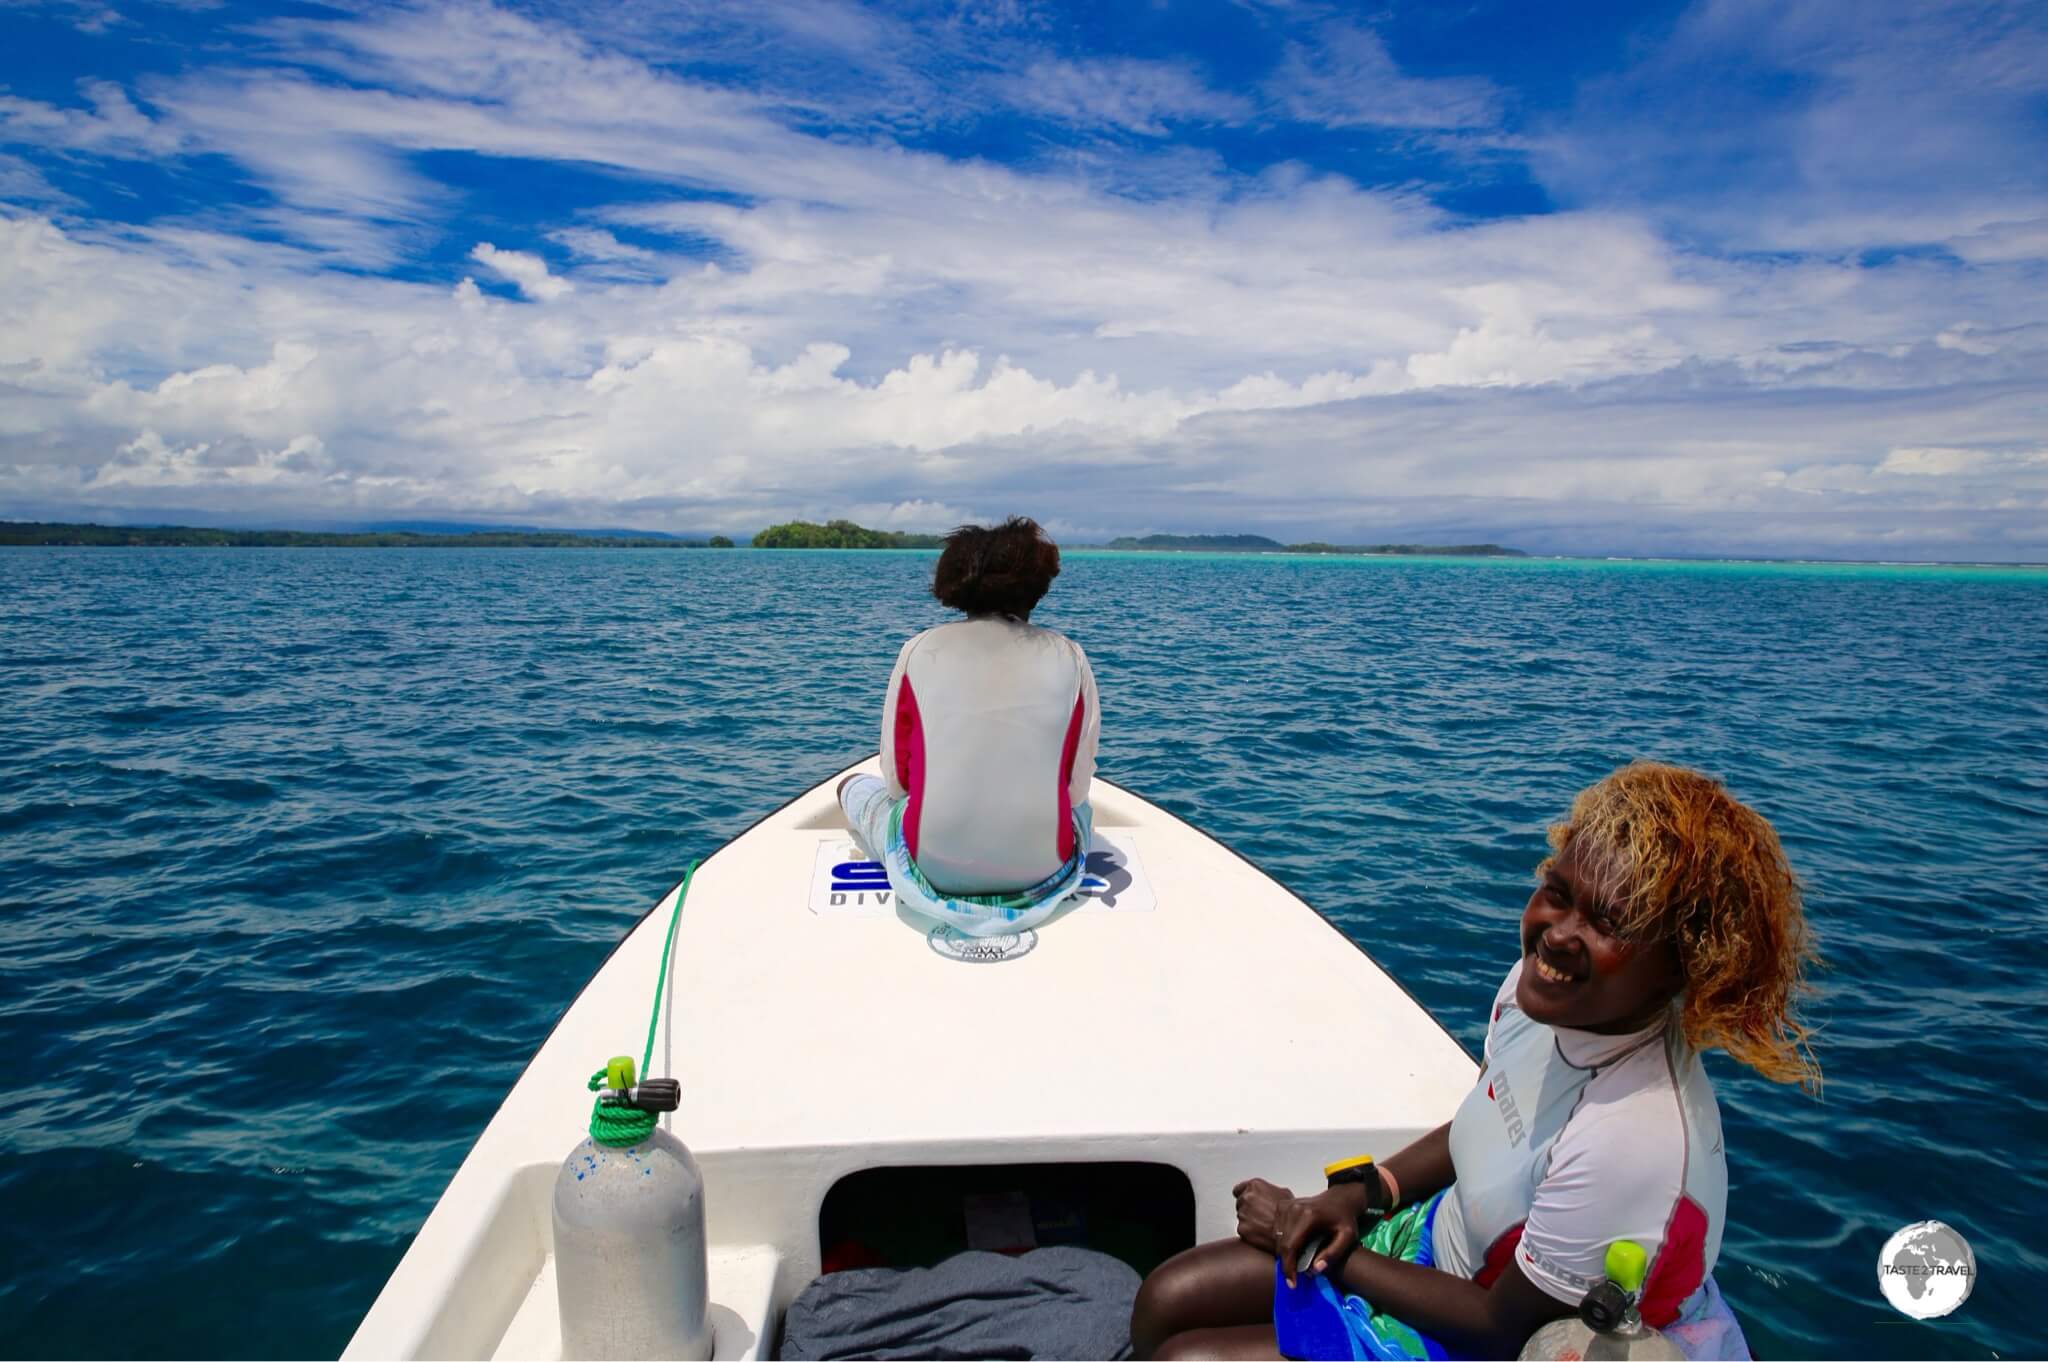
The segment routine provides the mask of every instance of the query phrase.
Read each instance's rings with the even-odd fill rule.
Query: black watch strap
[[[1357,1233],[1361,1243],[1374,1227],[1394,1209],[1385,1181],[1371,1156],[1363,1156],[1325,1166],[1327,1185],[1334,1187],[1350,1183],[1359,1183],[1366,1191],[1366,1200],[1357,1220]]]

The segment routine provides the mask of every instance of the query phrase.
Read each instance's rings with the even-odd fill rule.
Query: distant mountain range
[[[1111,550],[1139,551],[1256,552],[1306,554],[1511,557],[1526,556],[1522,551],[1494,544],[1431,545],[1415,544],[1337,545],[1318,541],[1288,545],[1264,536],[1248,534],[1221,535],[1215,534],[1180,535],[1154,534],[1141,537],[1119,537],[1102,546]]]
[[[421,520],[367,523],[360,526],[337,527],[336,533],[405,533],[439,536],[470,535],[479,533],[564,535],[610,539],[707,539],[708,535],[693,535],[632,528],[554,528],[529,525],[503,525],[471,522]]]
[[[170,526],[106,526],[68,523],[0,522],[0,546],[221,547],[529,547],[678,549],[732,547],[732,541],[721,536],[699,541],[641,532],[614,532],[579,530],[510,530],[469,526],[454,532],[383,529],[365,532],[249,530]]]
[[[1285,551],[1285,546],[1278,541],[1260,535],[1244,534],[1227,535],[1211,534],[1185,535],[1154,534],[1141,537],[1119,537],[1102,546],[1109,549],[1137,551],[1279,552]]]

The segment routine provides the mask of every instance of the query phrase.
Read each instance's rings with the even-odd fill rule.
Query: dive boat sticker
[[[810,911],[819,915],[893,917],[897,907],[882,864],[867,859],[851,839],[841,835],[822,839],[817,848],[808,901]],[[1156,907],[1156,896],[1130,831],[1096,829],[1092,837],[1080,896],[1083,901],[1074,911],[1152,912]]]
[[[986,937],[969,937],[946,925],[933,927],[926,939],[934,952],[946,958],[971,963],[998,963],[1018,958],[1030,952],[1037,943],[1037,932],[1032,929]]]

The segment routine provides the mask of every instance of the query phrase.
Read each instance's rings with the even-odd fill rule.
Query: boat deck
[[[879,1167],[1140,1162],[1180,1169],[1193,1190],[1198,1239],[1231,1232],[1231,1185],[1253,1175],[1310,1187],[1329,1158],[1391,1150],[1449,1117],[1473,1080],[1475,1066],[1444,1030],[1368,958],[1292,894],[1209,836],[1099,778],[1092,796],[1103,872],[1091,896],[1040,929],[1029,949],[997,962],[945,955],[858,865],[834,796],[837,776],[806,793],[709,857],[697,872],[675,932],[667,1009],[652,1068],[680,1079],[684,1103],[671,1122],[704,1169],[718,1357],[766,1356],[782,1309],[820,1269],[819,1212],[844,1176]],[[588,1075],[611,1055],[641,1050],[673,890],[622,943],[563,1017],[468,1156],[354,1339],[346,1356],[557,1356],[548,1198],[557,1165],[585,1132]]]

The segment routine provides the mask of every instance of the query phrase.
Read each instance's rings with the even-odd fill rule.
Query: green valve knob
[[[1647,1273],[1647,1256],[1644,1249],[1634,1241],[1623,1240],[1612,1243],[1604,1256],[1604,1268],[1606,1277],[1632,1296],[1640,1292]]]
[[[630,1056],[617,1056],[608,1061],[605,1086],[615,1091],[623,1092],[635,1086],[635,1063]],[[1636,1249],[1639,1261],[1641,1256],[1641,1249]]]

